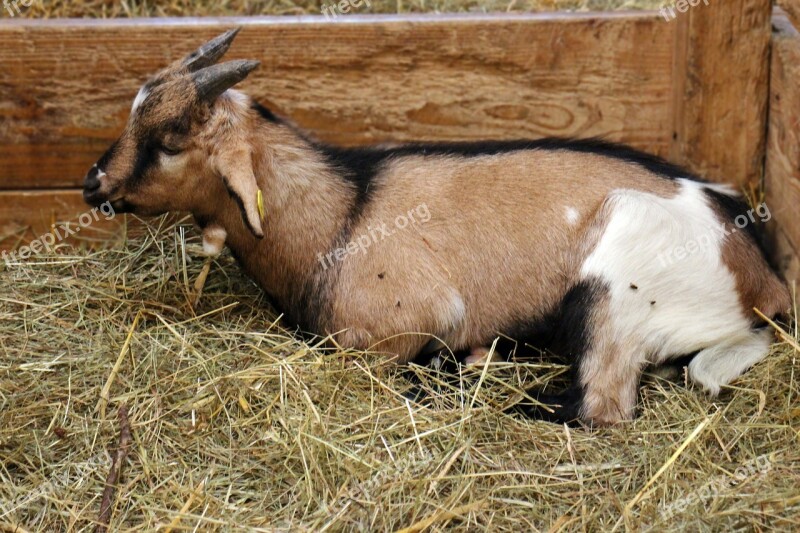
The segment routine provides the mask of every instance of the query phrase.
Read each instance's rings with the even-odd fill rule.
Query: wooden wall
[[[800,33],[785,16],[775,16],[771,64],[770,106],[765,184],[766,203],[774,217],[774,222],[771,226],[772,245],[779,268],[791,279],[800,280],[800,263],[798,253],[800,249]]]
[[[686,164],[704,178],[744,185],[758,181],[763,172],[768,94],[771,0],[724,0],[705,6],[702,2],[678,18],[674,70],[675,87],[674,96],[675,141],[671,155],[674,161]]]
[[[725,6],[699,6],[669,22],[656,12],[567,14],[396,16],[347,16],[332,24],[321,17],[280,18],[0,21],[0,239],[11,234],[0,246],[40,235],[51,222],[84,211],[78,188],[86,171],[121,130],[139,85],[154,71],[232,25],[245,26],[229,56],[260,59],[263,65],[241,88],[327,141],[355,145],[385,141],[535,138],[546,136],[602,137],[627,143],[686,165],[709,178],[743,185],[759,180],[764,157],[770,0],[726,0]]]

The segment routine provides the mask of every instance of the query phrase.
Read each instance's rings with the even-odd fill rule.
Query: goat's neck
[[[246,228],[236,203],[223,191],[224,207],[213,216],[212,221],[222,226],[227,234],[226,242],[245,269],[277,302],[292,319],[309,328],[321,327],[306,316],[309,296],[308,291],[321,292],[325,272],[321,260],[335,244],[349,222],[349,214],[356,197],[355,189],[333,169],[324,156],[315,146],[287,126],[269,124],[257,129],[251,140],[254,170],[259,187],[263,194],[266,218],[263,223],[264,239],[258,239]]]

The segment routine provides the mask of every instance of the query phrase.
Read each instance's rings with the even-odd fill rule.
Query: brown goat
[[[521,340],[536,339],[555,352],[573,358],[573,385],[564,394],[535,396],[553,410],[522,408],[534,416],[608,424],[633,417],[642,368],[696,353],[688,368],[690,377],[713,394],[767,354],[771,337],[752,311],[753,306],[772,317],[791,305],[785,284],[770,269],[749,230],[757,221],[752,211],[727,187],[709,184],[661,160],[624,147],[596,141],[547,140],[458,144],[422,144],[350,149],[322,145],[232,88],[259,64],[253,61],[217,62],[228,49],[238,29],[218,37],[149,80],[137,95],[126,130],[86,176],[84,196],[91,205],[111,201],[116,210],[152,216],[168,211],[190,211],[203,229],[207,253],[218,253],[226,244],[247,271],[281,308],[287,318],[307,331],[334,337],[341,346],[385,352],[403,364],[435,344],[481,356],[499,335]],[[761,222],[770,213],[759,205]]]

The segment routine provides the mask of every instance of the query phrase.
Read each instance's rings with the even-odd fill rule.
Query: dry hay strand
[[[86,17],[101,18],[124,17],[205,16],[292,15],[320,15],[322,6],[337,3],[332,0],[231,0],[223,1],[199,0],[173,0],[158,2],[143,0],[62,0],[48,1],[38,0],[24,12],[24,16],[33,18],[52,17]],[[660,0],[369,0],[353,11],[360,14],[379,13],[435,12],[531,12],[560,10],[579,11],[595,10],[600,11],[635,9],[658,9],[665,3]]]
[[[526,364],[491,364],[449,380],[429,368],[396,369],[368,353],[343,352],[286,331],[261,294],[226,254],[213,262],[199,305],[194,306],[193,282],[204,266],[197,237],[171,225],[158,223],[107,250],[83,251],[66,248],[0,269],[0,531],[93,530],[121,430],[115,414],[123,403],[129,407],[131,439],[111,509],[110,530],[397,531],[464,529],[472,531],[685,530],[791,530],[800,528],[800,464],[797,353],[786,338],[774,346],[772,355],[712,400],[682,383],[647,376],[642,393],[639,418],[611,429],[576,429],[509,416],[501,412],[524,386],[559,379],[565,368],[542,360]],[[429,393],[420,403],[406,399],[414,381]],[[798,331],[783,325],[794,343]]]

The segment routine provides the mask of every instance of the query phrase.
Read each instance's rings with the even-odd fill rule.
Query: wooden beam
[[[122,224],[126,223],[124,215],[116,216],[108,212],[93,212],[91,208],[84,203],[80,190],[30,190],[28,191],[0,191],[0,250],[8,250],[27,245],[38,240],[54,246],[58,244],[105,240],[111,238]]]
[[[800,280],[800,206],[800,33],[783,17],[775,17],[774,24],[776,29],[772,39],[770,106],[765,183],[766,193],[766,202],[775,220],[770,224],[772,241],[776,262],[789,279]]]
[[[800,28],[800,0],[776,0],[776,4],[785,11],[789,18],[791,22],[796,28]]]
[[[758,182],[761,178],[765,151],[765,132],[767,113],[771,0],[726,0],[722,2],[700,3],[677,15],[676,26],[674,130],[671,158],[709,179],[745,185]]]
[[[241,88],[326,141],[354,145],[387,141],[534,138],[548,136],[601,137],[624,142],[658,155],[668,155],[672,130],[672,58],[676,27],[655,13],[534,14],[520,15],[351,16],[329,23],[318,17],[96,20],[2,20],[0,29],[0,189],[74,187],[122,129],[138,87],[154,72],[230,26],[244,25],[229,57],[261,59],[262,65]]]

